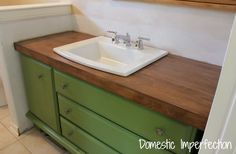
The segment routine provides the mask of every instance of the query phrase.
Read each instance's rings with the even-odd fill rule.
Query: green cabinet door
[[[53,76],[52,69],[52,68],[46,65],[36,61],[26,56],[22,55],[21,56],[21,60],[24,78],[25,84],[26,93],[27,97],[28,105],[30,112],[32,113],[42,121],[54,130],[59,132],[59,127],[58,108],[56,103],[55,98],[54,88],[52,74]]]

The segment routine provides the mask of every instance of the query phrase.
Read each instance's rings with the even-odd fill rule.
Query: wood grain
[[[230,11],[235,12],[236,10],[236,0],[134,0],[140,2],[156,3],[165,4],[178,5],[194,7],[200,8],[213,9],[221,10],[226,11]],[[128,0],[131,1],[135,1],[133,0]]]
[[[16,50],[22,53],[51,66],[60,71],[64,72],[95,85],[106,90],[133,101],[150,109],[157,112],[184,123],[195,127],[204,130],[206,124],[218,81],[221,69],[221,67],[173,55],[169,55],[133,74],[127,77],[121,77],[100,71],[75,63],[58,55],[53,52],[53,48],[70,43],[94,37],[94,36],[87,34],[75,32],[66,32],[47,36],[19,42],[14,44]]]
[[[180,1],[184,1],[199,2],[206,3],[221,4],[232,5],[236,5],[236,0],[182,0]]]

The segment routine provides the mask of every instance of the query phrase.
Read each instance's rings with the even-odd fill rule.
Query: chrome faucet
[[[138,37],[136,41],[134,42],[131,41],[131,37],[130,37],[129,33],[126,33],[126,35],[121,35],[116,33],[118,32],[110,31],[106,31],[109,33],[115,34],[112,37],[112,43],[117,44],[119,44],[121,41],[122,39],[122,41],[126,46],[127,47],[131,47],[133,43],[135,45],[133,46],[139,50],[143,50],[144,48],[143,40],[148,41],[151,39],[143,37]]]
[[[113,31],[108,31],[109,33],[113,33],[114,35],[112,38],[112,42],[116,44],[119,44],[122,39],[123,43],[127,46],[125,47],[131,47],[131,39],[129,33],[125,33],[127,34],[125,35],[116,34],[118,33]]]
[[[131,39],[129,33],[126,33],[126,35],[116,35],[116,38],[119,40],[123,40],[123,42],[126,46],[127,47],[131,47]]]

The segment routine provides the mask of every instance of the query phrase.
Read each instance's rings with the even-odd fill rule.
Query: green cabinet
[[[105,118],[100,116],[86,108],[60,95],[58,95],[59,100],[58,98],[59,103],[60,113],[64,118],[68,119],[77,126],[85,130],[89,133],[93,135],[94,137],[98,138],[105,143],[109,145],[121,153],[128,154],[170,154],[170,152],[163,150],[158,150],[158,151],[154,149],[144,150],[146,149],[140,150],[138,142],[141,137],[114,123],[110,121]]]
[[[71,123],[67,120],[61,117],[61,119],[62,135],[64,136],[73,143],[77,145],[87,153],[92,154],[118,154],[118,152],[108,146],[100,141],[96,139],[81,129],[77,127]]]
[[[167,140],[173,141],[176,147],[176,148],[171,151],[182,154],[188,153],[187,149],[181,149],[181,139],[184,141],[192,141],[196,133],[196,129],[190,126],[181,123],[166,117],[158,113],[145,108],[131,101],[127,100],[109,92],[90,84],[73,77],[64,73],[58,72],[60,71],[55,71],[55,81],[56,91],[66,97],[80,104],[115,123],[137,134],[146,140],[163,142]]]
[[[189,141],[193,141],[197,129],[187,125],[178,122],[143,107],[134,102],[130,101],[83,81],[61,72],[57,71],[53,68],[32,59],[21,54],[22,67],[25,81],[25,86],[28,102],[29,110],[28,117],[32,120],[34,124],[38,126],[66,148],[72,153],[105,154],[121,153],[126,154],[169,154],[171,153],[184,154],[188,153],[188,149],[180,149],[180,140]],[[175,149],[163,150],[153,148],[151,149],[140,149],[140,144],[139,139],[144,139],[147,141],[161,142],[166,140],[175,142]]]
[[[21,62],[22,66],[25,85],[27,99],[30,112],[32,113],[55,131],[59,132],[59,122],[57,109],[58,109],[55,98],[55,94],[53,80],[52,68],[48,66],[34,60],[26,56],[22,55],[21,56]]]

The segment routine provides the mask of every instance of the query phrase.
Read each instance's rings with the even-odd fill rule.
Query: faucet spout
[[[131,42],[131,38],[129,34],[130,33],[126,33],[126,35],[117,34],[117,32],[111,31],[107,31],[108,33],[112,33],[113,34],[112,41],[114,44],[118,44],[122,41],[126,46],[127,47],[131,47],[132,46]]]
[[[116,35],[115,37],[115,41],[114,41],[117,45],[120,41],[121,39],[123,42],[126,46],[126,47],[130,47],[131,45],[131,38],[128,32],[126,35]]]

